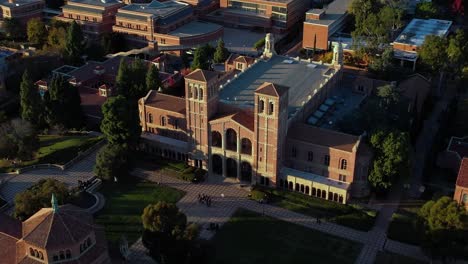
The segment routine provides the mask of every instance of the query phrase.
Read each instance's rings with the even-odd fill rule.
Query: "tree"
[[[78,129],[82,127],[84,122],[84,117],[81,106],[81,98],[77,88],[69,84],[69,82],[61,75],[55,75],[50,82],[48,91],[50,99],[45,100],[50,108],[50,115],[47,119],[50,121],[49,125],[51,126],[60,124],[67,128],[73,128]]]
[[[199,47],[195,50],[194,57],[191,67],[192,70],[201,69],[207,70],[209,67],[209,46],[201,46],[203,47]]]
[[[24,120],[19,119],[15,119],[9,122],[2,123],[0,127],[0,158],[17,159],[30,159],[39,146],[39,142],[36,131],[32,125],[28,122]]]
[[[21,115],[22,119],[26,120],[36,125],[38,124],[40,112],[40,96],[38,92],[29,75],[29,71],[25,70],[23,74],[22,81],[20,85],[20,97]]]
[[[387,108],[394,104],[398,103],[400,99],[400,93],[397,89],[395,85],[391,84],[386,84],[388,85],[381,86],[377,88],[377,94],[382,100],[385,104],[386,109]]]
[[[382,77],[391,75],[393,68],[393,49],[392,47],[388,47],[386,48],[385,48],[380,56],[373,57],[373,58],[369,64],[369,70],[377,74]]]
[[[435,201],[430,201],[423,205],[419,211],[418,215],[426,231],[425,233],[423,247],[434,258],[442,258],[450,257],[455,259],[458,258],[466,258],[468,255],[467,247],[468,238],[466,237],[468,228],[463,221],[463,217],[466,217],[464,210],[452,199],[450,197],[444,196]]]
[[[118,144],[122,145],[127,144],[131,147],[136,145],[141,133],[141,129],[138,118],[138,108],[124,97],[120,95],[119,96],[110,98],[104,103],[102,107],[103,119],[101,123],[101,130],[110,144]]]
[[[136,59],[128,66],[128,60],[122,57],[117,75],[116,80],[117,89],[119,94],[129,99],[131,102],[136,103],[138,99],[146,95],[147,91],[147,87],[146,80],[148,70],[147,65],[141,59]]]
[[[47,45],[53,49],[54,49],[62,53],[64,52],[66,45],[66,39],[67,33],[65,28],[61,27],[52,27],[49,31],[49,33],[47,39]]]
[[[220,38],[218,41],[217,47],[214,56],[214,62],[217,63],[224,63],[227,58],[229,54],[229,52],[225,46],[223,39]]]
[[[44,44],[47,37],[47,33],[46,30],[45,25],[41,20],[40,18],[33,18],[28,21],[27,26],[27,31],[28,41],[41,46]]]
[[[115,53],[123,51],[127,49],[126,41],[123,35],[117,32],[113,32],[109,33],[104,33],[102,36],[101,41],[101,45],[103,48],[105,54],[108,54]]]
[[[19,20],[18,20],[14,18],[5,18],[3,21],[3,27],[7,37],[14,40],[23,38],[24,34],[24,30]]]
[[[108,144],[101,149],[97,155],[96,160],[96,164],[94,168],[94,172],[96,176],[104,180],[109,181],[113,180],[115,176],[115,178],[120,179],[127,176],[128,170],[128,164],[127,149],[126,145],[118,145]]]
[[[448,56],[446,46],[447,48],[447,40],[443,37],[438,36],[434,35],[428,35],[425,39],[418,52],[419,57],[420,57],[422,62],[431,69],[434,73],[437,72],[439,73],[439,79],[438,92],[440,95],[444,73],[448,65],[447,58]]]
[[[118,94],[125,96],[127,96],[128,91],[130,86],[132,85],[131,80],[131,70],[129,66],[128,65],[127,61],[124,56],[120,61],[119,67],[116,78],[116,87],[117,85]]]
[[[449,61],[451,67],[456,74],[461,78],[461,73],[466,63],[467,56],[466,54],[468,50],[467,39],[463,30],[457,30],[456,35],[449,39],[449,43],[447,49],[447,54]]]
[[[428,1],[422,1],[416,5],[415,16],[417,18],[426,19],[435,18],[433,19],[438,18],[438,10],[435,4],[431,1],[427,2]]]
[[[151,204],[146,207],[142,215],[142,220],[144,229],[143,238],[143,244],[150,250],[150,254],[161,262],[168,263],[191,263],[190,258],[193,247],[193,242],[198,236],[198,227],[195,225],[187,225],[187,217],[173,204],[162,202],[155,204]]]
[[[408,169],[409,137],[407,133],[401,132],[389,132],[384,130],[380,130],[371,135],[370,142],[371,145],[374,150],[375,156],[373,167],[369,176],[369,181],[373,187],[379,190],[387,190],[397,179],[397,175],[404,175]]]
[[[84,47],[84,39],[82,31],[79,25],[74,21],[73,21],[68,29],[66,39],[65,52],[64,56],[69,63],[73,65],[79,65],[83,62],[81,56],[83,55]]]
[[[160,86],[161,88],[161,82],[159,74],[159,70],[153,63],[148,70],[146,77],[146,83],[147,91],[152,90],[157,90]]]
[[[53,193],[56,196],[59,202],[63,204],[67,202],[69,198],[69,190],[65,184],[55,179],[50,178],[48,179],[43,179],[38,182],[26,190],[20,193],[15,196],[15,218],[24,221],[25,220],[42,208],[51,208],[51,197]]]

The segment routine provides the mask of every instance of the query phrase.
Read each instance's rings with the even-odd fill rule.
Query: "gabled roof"
[[[185,79],[188,79],[203,82],[207,82],[210,80],[218,77],[218,75],[216,72],[199,69],[198,69],[185,76]]]
[[[272,96],[276,96],[277,97],[281,96],[288,91],[289,87],[284,86],[267,82],[265,82],[257,88],[255,92],[261,94]]]
[[[468,157],[464,157],[461,162],[456,184],[456,185],[461,187],[468,188]]]
[[[23,223],[23,239],[28,243],[48,250],[61,248],[74,245],[86,238],[89,234],[93,232],[95,227],[93,223],[93,219],[90,214],[75,206],[66,204],[68,205],[60,206],[58,210],[54,212],[53,208],[43,208],[24,222]]]
[[[227,114],[213,118],[215,119],[210,120],[210,122],[216,122],[214,123],[224,120],[231,120],[235,122],[249,130],[253,132],[254,128],[254,117],[249,113],[242,111],[241,111],[233,113]]]

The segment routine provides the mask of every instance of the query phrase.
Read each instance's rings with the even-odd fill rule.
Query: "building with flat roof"
[[[330,45],[329,42],[331,36],[343,29],[347,21],[348,13],[348,8],[352,0],[335,0],[322,9],[312,9],[307,11],[303,29],[303,48],[307,49],[328,50]]]
[[[413,62],[414,67],[416,61],[418,57],[417,52],[418,48],[424,43],[426,36],[430,35],[434,35],[442,37],[446,37],[448,35],[450,28],[452,24],[452,21],[433,19],[413,19],[393,42],[394,57],[403,61],[408,61]]]
[[[143,138],[146,151],[167,158],[185,161],[194,166],[208,170],[209,177],[225,177],[234,179],[241,183],[283,188],[341,203],[346,203],[350,196],[362,196],[368,194],[367,177],[371,154],[359,136],[354,136],[305,124],[306,118],[318,108],[340,84],[341,76],[340,51],[337,47],[333,64],[323,64],[276,55],[272,50],[275,42],[268,33],[263,56],[259,60],[244,56],[232,55],[226,62],[227,72],[223,73],[201,70],[196,70],[185,76],[185,98],[168,96],[152,91],[139,100],[140,119],[143,131]]]
[[[236,27],[261,28],[274,33],[285,33],[304,18],[305,11],[310,7],[310,0],[224,0],[220,0],[220,10],[215,11],[208,17],[212,20],[217,21],[229,26]]]
[[[193,9],[189,4],[172,0],[163,2],[154,0],[150,3],[146,4],[131,4],[121,8],[116,15],[116,22],[113,27],[113,31],[123,33],[128,39],[137,44],[141,44],[145,45],[149,42],[157,42],[160,49],[186,49],[206,43],[215,41],[223,36],[223,27],[211,23],[194,21],[195,19]]]
[[[61,21],[69,22],[76,21],[81,27],[83,32],[89,37],[94,39],[99,37],[102,34],[112,32],[112,27],[115,23],[115,15],[120,7],[124,6],[124,4],[116,0],[69,0],[62,8],[62,14],[57,17]]]
[[[45,2],[42,0],[0,0],[0,26],[2,28],[3,20],[7,18],[12,19],[16,19],[25,26],[28,20],[34,18],[42,18],[42,11],[45,6]]]

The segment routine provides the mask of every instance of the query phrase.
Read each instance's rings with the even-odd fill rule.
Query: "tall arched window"
[[[347,160],[346,159],[342,159],[340,165],[340,169],[345,170],[347,169]]]
[[[259,102],[258,107],[258,111],[259,113],[263,113],[264,112],[265,104],[264,100],[260,99]]]
[[[59,256],[60,254],[60,260],[66,259],[65,258],[65,256],[64,251],[60,251]]]
[[[192,94],[194,99],[197,99],[197,89],[194,87],[192,87]]]
[[[197,99],[202,100],[203,100],[203,95],[204,97],[203,93],[203,89],[201,88],[199,88],[199,98]]]
[[[166,117],[162,116],[161,119],[161,126],[165,126],[166,124]]]
[[[42,260],[44,259],[44,256],[42,252],[40,250],[38,253],[38,258]]]
[[[273,114],[274,110],[274,103],[270,101],[269,103],[268,114],[271,115]]]
[[[149,113],[148,116],[148,121],[149,123],[153,123],[153,117],[151,113]]]
[[[69,259],[71,258],[71,252],[68,248],[66,251],[66,258]]]
[[[29,248],[30,252],[30,255],[33,256],[35,255],[35,253],[33,249],[31,248]]]

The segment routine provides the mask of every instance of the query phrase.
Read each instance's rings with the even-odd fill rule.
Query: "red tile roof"
[[[59,207],[55,213],[51,208],[44,208],[28,219],[23,224],[23,240],[32,245],[49,250],[60,248],[67,246],[72,246],[86,238],[90,233],[94,231],[93,217],[81,209],[75,206],[67,204]]]
[[[145,100],[145,105],[151,107],[165,110],[182,114],[185,114],[186,110],[186,103],[184,98],[168,95],[156,92],[155,90],[151,90],[148,94]]]
[[[198,69],[185,76],[185,79],[188,79],[203,82],[207,82],[212,79],[218,77],[218,75],[216,72],[199,69]]]
[[[19,240],[15,238],[0,232],[0,263],[15,263],[16,261],[16,242]],[[3,221],[2,223],[0,219],[0,225],[3,225]]]
[[[85,87],[79,87],[79,89],[81,100],[81,104],[84,114],[95,118],[102,118],[101,105],[102,107],[103,103],[107,100],[107,98],[99,95],[98,93],[98,89],[89,88]]]
[[[231,120],[241,125],[249,130],[253,132],[254,128],[254,118],[253,114],[249,112],[239,111],[238,112],[219,115],[219,116],[215,117],[211,120],[210,121],[216,122],[223,119]]]
[[[255,92],[261,94],[278,97],[284,94],[289,88],[289,87],[271,83],[267,82],[265,82],[257,88]]]
[[[456,184],[456,185],[461,187],[468,188],[468,157],[464,157],[461,162]]]
[[[22,225],[21,221],[20,221],[0,212],[0,232],[15,238],[21,238],[22,234]]]
[[[288,131],[288,138],[313,144],[318,146],[322,146],[345,151],[352,152],[354,147],[358,141],[359,137],[331,130],[316,127],[300,123],[294,123]]]

